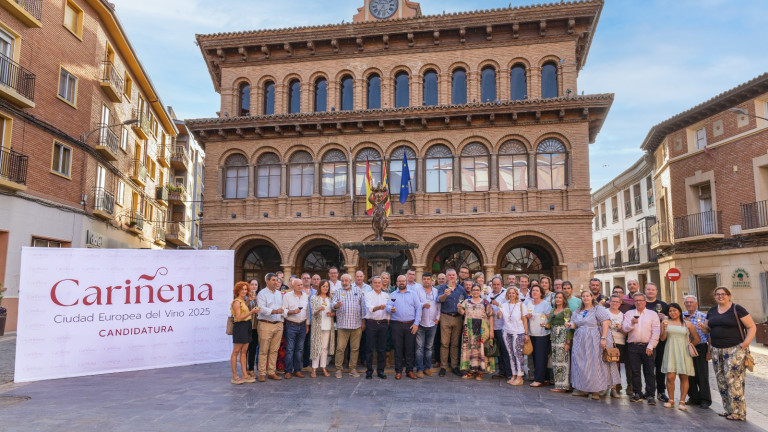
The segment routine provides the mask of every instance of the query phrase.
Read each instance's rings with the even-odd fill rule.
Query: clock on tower
[[[398,8],[399,0],[370,0],[369,7],[370,12],[375,18],[380,19],[385,19],[389,18],[394,15]]]

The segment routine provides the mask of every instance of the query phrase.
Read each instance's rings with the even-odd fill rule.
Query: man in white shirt
[[[338,289],[342,289],[342,284],[339,278],[339,270],[335,267],[331,267],[328,272],[330,291],[331,294]]]
[[[518,275],[517,280],[518,278],[518,283],[519,301],[524,302],[528,299],[530,294],[529,287],[530,279],[528,275]]]
[[[407,290],[411,291],[418,292],[418,290],[423,290],[422,284],[416,282],[416,274],[414,269],[408,269],[406,273],[406,286]]]
[[[294,279],[292,283],[292,291],[283,295],[283,305],[285,320],[285,326],[284,335],[286,342],[285,373],[285,379],[291,379],[292,375],[302,379],[304,376],[301,371],[303,363],[304,342],[309,329],[307,324],[308,310],[308,301],[309,297],[304,291],[302,281],[298,279]]]
[[[382,379],[386,379],[384,372],[386,364],[386,350],[387,332],[389,321],[389,314],[386,310],[386,305],[390,298],[389,294],[382,291],[383,283],[381,277],[377,276],[372,279],[372,290],[365,294],[365,332],[367,345],[366,358],[367,371],[366,372],[366,379],[372,379],[373,371],[373,352],[376,351],[377,359],[377,376]]]
[[[501,276],[494,276],[491,281],[491,292],[487,295],[486,300],[490,302],[494,313],[494,336],[498,343],[504,344],[504,336],[503,332],[504,320],[496,315],[499,311],[501,306],[506,302],[506,294],[507,290],[503,288]],[[503,344],[500,349],[501,359],[497,363],[499,369],[497,373],[493,374],[491,378],[501,378],[508,379],[512,378],[511,368],[509,355]]]
[[[432,277],[431,273],[425,272],[422,276],[423,285],[420,285],[416,292],[421,303],[422,316],[416,336],[416,369],[418,378],[424,378],[424,375],[432,376],[432,357],[435,337],[439,322],[441,307],[441,303],[437,301],[438,297],[437,289],[433,288]]]
[[[632,402],[641,402],[645,397],[650,405],[655,405],[656,379],[654,371],[655,363],[655,349],[658,343],[660,335],[660,322],[658,314],[654,311],[646,309],[646,298],[644,294],[637,293],[633,296],[635,308],[625,313],[622,327],[627,336],[627,354],[632,365],[632,385],[634,393],[631,399]],[[641,369],[645,380],[645,394],[640,393],[642,388]]]
[[[264,382],[267,377],[273,380],[281,380],[282,378],[276,375],[276,365],[278,352],[283,332],[283,319],[282,294],[278,289],[281,283],[276,274],[268,273],[265,278],[267,283],[267,289],[261,290],[257,296],[257,304],[260,310],[257,316],[259,341],[260,346],[258,367],[259,371],[259,381]]]

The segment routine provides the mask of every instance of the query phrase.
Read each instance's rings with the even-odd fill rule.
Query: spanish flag
[[[387,199],[385,206],[386,216],[390,216],[391,210],[391,206],[389,198],[388,173],[387,175],[386,159],[382,159],[382,185],[385,190],[385,196]]]
[[[366,178],[365,182],[366,192],[366,197],[365,201],[366,205],[366,214],[371,216],[373,212],[373,205],[369,200],[372,194],[372,179],[370,169],[369,161],[366,159]]]

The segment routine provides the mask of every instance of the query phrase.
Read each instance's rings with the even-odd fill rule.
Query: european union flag
[[[408,167],[408,163],[406,153],[404,150],[403,155],[402,172],[399,198],[400,204],[404,204],[407,200],[409,194],[410,172]]]

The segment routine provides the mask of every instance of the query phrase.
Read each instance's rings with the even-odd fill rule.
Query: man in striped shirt
[[[365,309],[365,302],[362,290],[356,286],[352,285],[351,275],[345,274],[341,276],[342,289],[335,291],[333,295],[333,308],[336,313],[337,335],[335,358],[336,368],[336,378],[341,378],[345,351],[348,344],[350,348],[349,374],[354,377],[360,376],[356,369],[359,353],[362,332],[364,328],[363,318]]]

